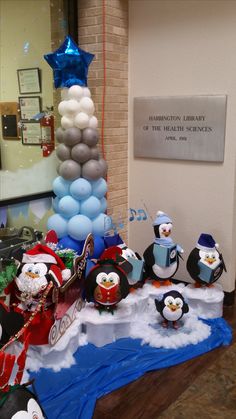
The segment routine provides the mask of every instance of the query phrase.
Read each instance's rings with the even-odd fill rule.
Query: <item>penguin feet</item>
[[[154,280],[153,282],[152,280],[152,285],[157,288],[160,288],[161,284],[159,281]]]
[[[164,286],[168,286],[172,285],[172,282],[169,280],[164,280],[166,281],[162,281],[161,285]]]
[[[172,325],[175,330],[177,330],[179,327],[178,323],[176,322],[178,321],[173,321]]]
[[[165,319],[162,323],[162,327],[164,328],[168,328],[168,321]]]
[[[195,282],[194,287],[197,288],[202,288],[202,284],[197,282]]]

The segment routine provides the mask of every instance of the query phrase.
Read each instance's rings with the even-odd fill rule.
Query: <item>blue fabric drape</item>
[[[218,318],[219,319],[204,320],[211,328],[211,335],[202,342],[196,345],[190,345],[177,349],[159,349],[151,347],[148,345],[142,345],[139,339],[134,340],[129,338],[121,339],[112,344],[107,345],[101,348],[96,348],[92,343],[79,348],[74,355],[77,363],[68,369],[64,369],[56,373],[51,370],[46,369],[42,369],[37,373],[32,373],[31,376],[35,378],[35,386],[41,403],[49,419],[91,419],[94,411],[96,400],[102,396],[142,376],[145,372],[173,366],[210,351],[222,345],[229,345],[232,339],[232,330],[224,319]]]

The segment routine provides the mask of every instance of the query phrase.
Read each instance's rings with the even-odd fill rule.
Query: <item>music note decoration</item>
[[[129,221],[146,221],[148,217],[147,214],[144,209],[137,209],[129,208],[130,215],[129,217]]]

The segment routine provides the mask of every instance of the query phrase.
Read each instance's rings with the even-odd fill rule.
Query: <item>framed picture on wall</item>
[[[23,97],[19,97],[19,103],[21,118],[23,120],[35,120],[36,115],[40,113],[41,111],[41,100],[40,96],[25,96]]]
[[[17,72],[18,78],[19,90],[20,94],[28,94],[39,93],[41,92],[40,73],[39,68],[28,68],[26,69],[18,69]]]
[[[25,145],[37,145],[41,146],[42,141],[42,137],[41,128],[40,122],[23,122],[22,125],[22,144]]]

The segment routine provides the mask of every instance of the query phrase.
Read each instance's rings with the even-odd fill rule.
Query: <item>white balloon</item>
[[[65,129],[66,129],[70,128],[74,126],[74,123],[73,118],[71,118],[67,116],[62,116],[61,121],[61,126]]]
[[[79,112],[75,117],[74,122],[75,126],[81,129],[88,127],[89,120],[89,116],[85,113],[83,112]]]
[[[82,87],[77,85],[74,85],[70,87],[68,91],[68,97],[72,99],[75,99],[80,100],[83,95],[83,89]]]
[[[94,104],[92,99],[88,97],[85,97],[81,99],[80,102],[81,111],[87,113],[89,115],[93,115],[95,109]]]
[[[58,110],[59,114],[63,116],[64,115],[66,114],[67,104],[67,102],[68,101],[64,100],[60,102],[58,106]]]
[[[94,128],[95,130],[98,126],[98,121],[96,117],[95,116],[91,116],[93,117],[90,117],[88,125],[89,128]]]
[[[91,93],[88,87],[84,87],[83,90],[83,96],[87,97],[91,97]]]
[[[63,100],[67,100],[68,98],[68,88],[63,88],[61,91],[61,99]]]
[[[71,99],[67,101],[66,108],[66,113],[70,114],[74,114],[79,112],[80,110],[80,105],[78,101],[74,99]]]

